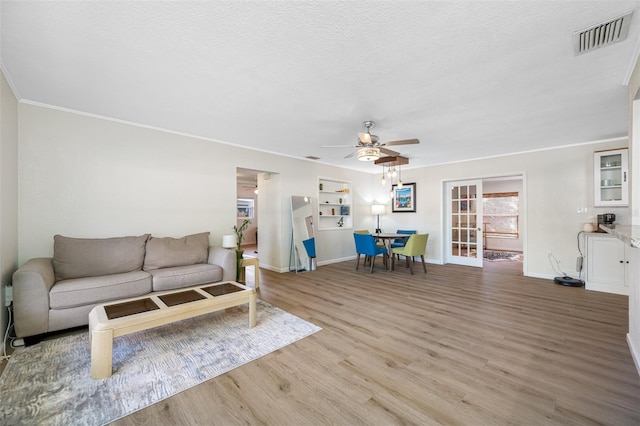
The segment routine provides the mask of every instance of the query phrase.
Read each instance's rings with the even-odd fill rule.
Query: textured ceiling
[[[383,141],[419,137],[421,145],[396,147],[416,167],[626,136],[628,129],[627,93],[624,81],[637,54],[640,31],[640,1],[472,2],[404,1],[344,1],[88,2],[1,1],[1,56],[3,70],[20,100],[55,106],[295,157],[318,156],[318,161],[376,173],[380,166],[344,158],[353,148],[319,148],[323,145],[355,144],[364,119],[377,122],[373,132]],[[628,40],[578,56],[573,55],[571,33],[633,9],[634,13]]]

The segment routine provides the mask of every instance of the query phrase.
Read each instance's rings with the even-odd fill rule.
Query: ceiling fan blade
[[[379,148],[381,152],[389,156],[398,156],[401,154],[397,152],[389,149],[387,149],[381,146]]]
[[[346,158],[350,158],[354,156],[359,150],[356,150],[352,152],[344,157],[346,160]]]
[[[417,139],[409,139],[407,140],[403,140],[386,142],[381,144],[381,146],[385,146],[402,145],[414,144],[418,144],[421,142]]]
[[[347,147],[352,148],[356,148],[359,146],[357,145],[322,145],[321,148],[343,148]]]

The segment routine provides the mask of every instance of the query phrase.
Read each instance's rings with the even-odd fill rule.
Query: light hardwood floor
[[[527,424],[640,425],[640,381],[624,337],[628,329],[627,297],[560,286],[548,280],[522,277],[521,264],[485,264],[485,270],[451,265],[428,265],[428,273],[417,272],[412,277],[403,266],[388,274],[379,264],[371,275],[366,268],[355,271],[355,261],[319,267],[316,272],[299,274],[262,271],[259,298],[323,327],[320,332],[248,364],[113,423],[117,425],[237,424],[306,425],[466,424],[471,425]]]

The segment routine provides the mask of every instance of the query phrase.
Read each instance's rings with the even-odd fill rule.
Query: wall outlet
[[[4,291],[5,289],[5,305],[6,307],[10,306],[13,300],[12,287],[13,286],[5,286]]]

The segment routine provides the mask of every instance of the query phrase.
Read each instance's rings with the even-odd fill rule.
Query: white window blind
[[[485,236],[489,237],[510,238],[518,238],[519,234],[518,226],[519,212],[519,196],[518,192],[503,192],[501,193],[489,193],[483,194],[483,212]]]

